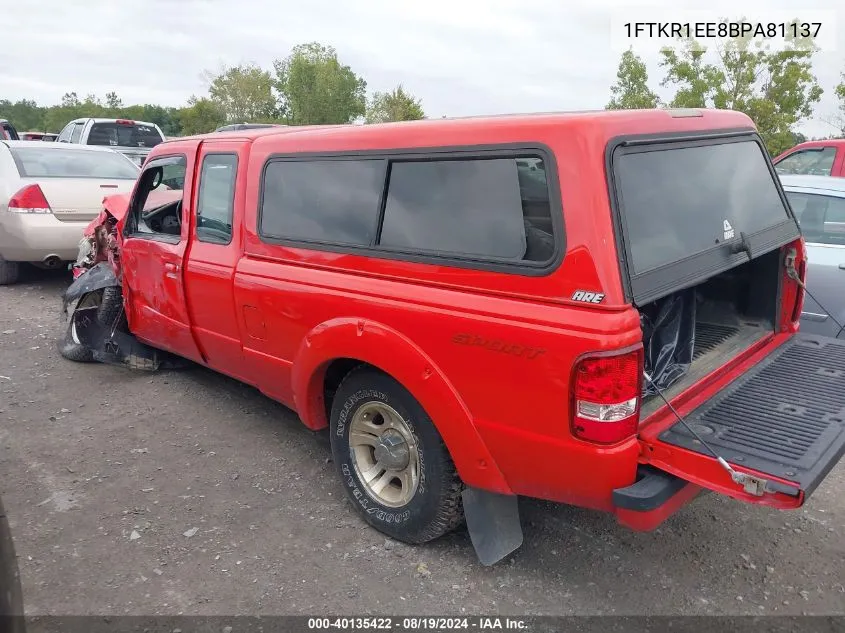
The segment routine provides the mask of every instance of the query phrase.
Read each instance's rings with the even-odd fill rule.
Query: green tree
[[[838,111],[835,123],[839,128],[841,136],[845,136],[845,72],[842,72],[841,77],[841,82],[835,87],[835,93],[839,101]]]
[[[182,134],[189,135],[207,133],[212,131],[226,122],[226,114],[218,104],[210,99],[192,96],[188,102],[188,106],[178,111],[178,118]]]
[[[12,124],[19,132],[30,131],[43,131],[44,119],[46,108],[39,107],[35,101],[23,99],[13,103],[5,99],[0,101],[0,118],[9,120]]]
[[[374,92],[366,111],[366,123],[376,123],[418,120],[425,117],[420,100],[404,90],[403,86],[400,84],[390,92]]]
[[[224,68],[219,74],[205,73],[210,81],[209,96],[224,113],[228,122],[260,122],[273,121],[276,116],[276,98],[273,92],[273,81],[270,73],[254,65],[241,65]]]
[[[366,111],[366,82],[348,66],[341,64],[334,48],[313,42],[296,46],[287,58],[274,61],[277,89],[281,95],[281,109],[290,123],[295,125],[316,124],[339,124],[348,123],[364,115]]]
[[[112,91],[107,93],[105,97],[105,105],[108,110],[113,111],[117,111],[121,110],[124,106],[122,101],[116,93]]]
[[[793,126],[812,115],[813,105],[820,100],[822,90],[812,70],[812,58],[817,49],[810,38],[789,38],[783,50],[773,51],[761,41],[747,37],[730,39],[716,49],[711,62],[707,50],[694,39],[683,39],[677,49],[667,48],[662,50],[661,66],[666,73],[661,85],[676,88],[671,107],[711,107],[741,111],[752,117],[771,154],[777,154],[793,145]]]
[[[617,73],[617,81],[611,87],[612,97],[606,108],[611,109],[643,109],[654,108],[659,105],[659,98],[648,86],[648,77],[646,65],[630,48],[622,54]]]
[[[73,107],[81,105],[81,103],[76,92],[70,92],[64,94],[61,100],[61,107]]]

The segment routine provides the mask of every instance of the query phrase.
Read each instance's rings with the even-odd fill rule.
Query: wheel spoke
[[[365,482],[369,484],[374,480],[377,476],[385,471],[384,467],[380,463],[375,463],[367,470],[362,472],[361,475]]]
[[[379,442],[378,437],[369,433],[358,431],[350,432],[349,440],[352,446],[359,446],[364,445],[373,447],[377,446]]]
[[[396,473],[389,471],[385,471],[378,480],[371,483],[371,489],[375,494],[380,495],[384,489],[392,480],[396,475]]]

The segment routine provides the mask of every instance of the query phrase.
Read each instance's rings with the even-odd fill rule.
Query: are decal
[[[574,301],[596,304],[601,303],[605,297],[605,294],[586,291],[578,290],[573,293],[571,299]]]

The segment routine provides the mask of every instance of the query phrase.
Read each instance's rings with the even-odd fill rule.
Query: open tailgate
[[[740,377],[685,417],[688,424],[736,470],[766,481],[765,492],[752,492],[733,482],[708,449],[679,422],[654,438],[651,464],[695,484],[737,497],[779,507],[799,507],[837,463],[845,451],[845,341],[801,333],[793,336]],[[793,498],[793,502],[784,502],[784,496]]]

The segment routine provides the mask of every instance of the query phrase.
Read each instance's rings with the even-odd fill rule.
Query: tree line
[[[209,132],[226,123],[245,122],[281,123],[290,125],[339,124],[363,120],[370,123],[422,119],[425,115],[420,100],[398,85],[392,91],[367,94],[366,80],[340,61],[335,48],[312,42],[295,46],[287,57],[273,61],[272,71],[253,64],[241,64],[204,72],[208,87],[206,95],[192,96],[183,107],[166,107],[154,104],[125,105],[117,94],[109,91],[102,100],[93,94],[81,98],[75,91],[65,94],[58,105],[42,106],[31,100],[0,100],[0,118],[9,119],[18,130],[60,131],[70,120],[82,117],[127,118],[157,123],[168,137]],[[773,51],[748,38],[733,38],[711,52],[694,39],[683,39],[677,47],[662,49],[659,67],[664,72],[659,86],[675,90],[672,98],[663,102],[651,88],[645,62],[630,49],[622,54],[608,109],[671,107],[678,108],[726,108],[744,112],[754,120],[770,152],[774,155],[805,139],[795,131],[798,124],[810,117],[823,92],[812,70],[812,60],[817,48],[811,39],[791,38],[783,50]],[[835,91],[840,103],[836,115],[828,121],[845,137],[845,71]]]
[[[646,65],[630,48],[622,54],[615,83],[611,87],[611,98],[606,107],[610,109],[626,109],[663,107],[680,108],[717,108],[737,110],[749,115],[756,125],[770,153],[774,156],[806,139],[796,132],[796,125],[810,117],[823,92],[812,69],[812,61],[817,49],[812,39],[790,37],[783,49],[774,51],[750,38],[740,37],[726,40],[711,51],[694,39],[681,37],[678,47],[661,49],[659,66],[663,74],[659,86],[675,90],[672,98],[665,102],[651,89]],[[827,121],[845,137],[845,71],[834,91],[840,103],[835,116]]]
[[[421,102],[400,84],[390,91],[367,94],[367,84],[364,78],[342,63],[333,47],[313,42],[295,46],[287,57],[274,61],[272,72],[254,64],[241,64],[203,73],[209,87],[207,94],[191,97],[184,107],[167,107],[153,104],[125,105],[116,92],[108,92],[103,100],[93,93],[81,98],[75,91],[65,94],[58,105],[40,106],[35,101],[24,99],[13,102],[0,98],[0,118],[8,119],[20,131],[39,131],[58,132],[71,120],[84,117],[124,118],[156,123],[167,137],[210,132],[223,124],[245,122],[278,123],[293,125],[340,124],[363,120],[370,123],[421,119],[425,117]]]

